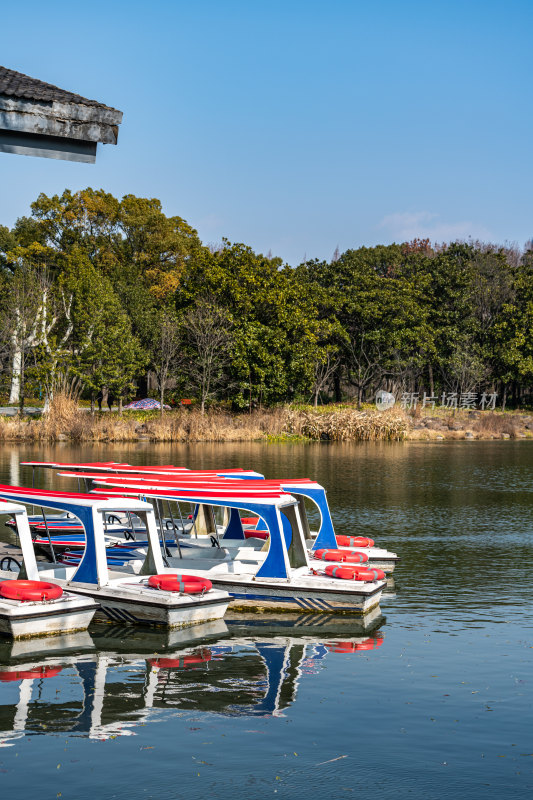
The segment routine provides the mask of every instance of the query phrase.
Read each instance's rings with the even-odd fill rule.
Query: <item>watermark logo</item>
[[[451,409],[474,410],[477,408],[483,411],[488,410],[495,410],[497,399],[497,393],[494,392],[490,393],[484,392],[480,394],[476,392],[468,391],[466,392],[444,392],[440,397],[435,395],[427,395],[425,391],[422,398],[418,392],[404,392],[400,399],[401,407],[406,410],[415,409],[419,403],[421,408],[429,407],[434,410],[440,400],[440,407]]]
[[[391,408],[395,405],[395,398],[393,394],[384,390],[380,390],[376,393],[375,402],[376,406],[378,410],[382,411],[387,410]]]

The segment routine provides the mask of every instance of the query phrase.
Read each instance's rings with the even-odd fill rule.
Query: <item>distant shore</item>
[[[288,406],[236,414],[214,408],[203,415],[196,409],[179,409],[167,412],[161,417],[158,412],[98,413],[92,415],[84,409],[68,407],[62,404],[43,416],[0,416],[0,441],[43,442],[69,441],[88,442],[125,442],[129,441],[180,442],[266,441],[275,442],[306,441],[379,441],[493,439],[533,439],[533,413],[517,411],[507,412],[434,410],[426,414],[419,411],[412,413],[396,408],[382,412],[370,407],[359,410],[349,405],[297,408]]]

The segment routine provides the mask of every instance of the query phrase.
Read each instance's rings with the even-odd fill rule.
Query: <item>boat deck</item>
[[[16,544],[5,542],[0,541],[0,560],[7,556],[11,556],[15,558],[20,561],[22,557],[22,553],[20,547]]]

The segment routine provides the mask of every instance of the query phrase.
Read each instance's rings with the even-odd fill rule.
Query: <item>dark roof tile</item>
[[[51,102],[73,103],[114,110],[110,107],[98,102],[64,90],[52,85],[7,68],[0,66],[0,94],[28,100]]]

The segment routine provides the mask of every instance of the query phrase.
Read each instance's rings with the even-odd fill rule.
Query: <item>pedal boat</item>
[[[56,462],[20,462],[24,465],[32,467],[33,472],[38,468],[60,469],[59,475],[83,481],[87,491],[96,479],[101,484],[120,476],[124,486],[130,481],[134,483],[142,481],[153,487],[169,484],[191,488],[197,485],[203,486],[207,482],[214,487],[229,487],[237,481],[254,488],[263,487],[288,492],[297,498],[305,534],[307,547],[311,558],[316,550],[327,549],[351,550],[355,548],[338,544],[324,486],[308,479],[265,479],[261,473],[243,469],[195,470],[168,465],[158,466],[135,466],[110,462],[96,462],[92,464],[60,464]],[[209,509],[194,509],[192,525],[185,521],[189,515],[179,514],[180,520],[164,516],[156,505],[159,528],[174,531],[180,536],[203,534],[212,535],[218,533],[214,524],[195,524],[200,517],[204,520],[215,519]],[[397,554],[376,546],[366,547],[356,546],[357,551],[366,555],[368,567],[381,569],[390,575],[400,559]],[[305,500],[310,501],[319,513],[320,523],[318,532],[311,532],[305,508]],[[250,541],[250,546],[260,550],[263,543]],[[259,529],[265,528],[260,518],[255,527]],[[245,525],[246,530],[251,534],[251,526]],[[135,534],[136,539],[142,538]]]
[[[217,476],[211,477],[208,481],[192,473],[173,476],[148,475],[141,472],[136,476],[130,476],[126,474],[102,475],[97,473],[87,474],[86,479],[99,486],[116,486],[119,480],[122,487],[143,485],[148,489],[156,489],[163,486],[171,486],[185,490],[208,486],[214,490],[238,490],[239,484],[252,491],[270,490],[289,493],[297,500],[300,517],[304,530],[306,547],[313,564],[315,551],[324,549],[353,550],[363,553],[368,567],[380,569],[389,574],[393,572],[399,558],[397,554],[375,546],[352,547],[339,545],[335,532],[324,487],[313,481],[306,479],[280,480],[252,480],[244,478],[232,479]],[[213,511],[206,505],[194,507],[192,523],[185,533],[183,525],[177,524],[176,531],[180,537],[200,534],[207,535],[207,546],[211,545],[208,537],[219,533]],[[320,527],[317,535],[311,532],[305,504],[306,500],[314,504],[320,516]],[[249,547],[260,551],[265,541],[253,541],[253,525],[243,525],[246,531],[245,538],[250,539]],[[264,533],[264,521],[259,516],[254,527]],[[75,473],[67,472],[60,472],[61,477],[75,477]],[[282,522],[290,535],[289,523],[282,518]],[[180,510],[179,515],[182,521],[184,516]],[[201,517],[201,525],[196,524]],[[156,499],[156,511],[158,507]]]
[[[40,580],[48,580],[58,584],[72,594],[98,603],[97,617],[134,624],[138,623],[159,625],[167,627],[184,627],[223,617],[229,602],[229,596],[223,588],[208,588],[200,594],[189,594],[186,587],[183,591],[168,591],[150,586],[149,577],[166,572],[159,544],[152,505],[141,500],[61,492],[0,485],[0,497],[10,500],[16,499],[22,503],[71,512],[82,522],[86,538],[86,546],[80,564],[74,567],[44,562],[34,565]],[[109,570],[106,559],[103,514],[133,512],[142,519],[148,535],[148,550],[137,575]]]
[[[91,598],[83,598],[72,592],[64,590],[41,574],[38,569],[25,507],[11,502],[1,502],[0,513],[10,514],[15,521],[21,547],[24,569],[18,575],[8,570],[0,571],[0,634],[16,639],[43,636],[52,636],[87,629],[97,609],[97,602]],[[13,561],[12,557],[8,556],[7,561]]]
[[[119,493],[141,495],[155,503],[162,499],[229,510],[229,521],[219,547],[194,546],[182,547],[180,542],[165,555],[168,571],[191,571],[212,581],[214,585],[229,592],[233,600],[233,608],[278,611],[313,611],[321,613],[364,614],[378,606],[386,580],[344,580],[328,576],[322,568],[311,563],[307,551],[298,500],[289,494],[271,489],[257,482],[253,490],[243,484],[231,489],[214,488],[208,483],[202,488],[179,489],[173,486],[150,488],[144,482],[137,485],[128,480],[125,489],[119,476],[105,478],[105,489],[96,489],[107,495],[114,490]],[[258,516],[266,523],[269,539],[260,543],[268,549],[258,554],[247,547],[240,516],[241,512]],[[133,572],[141,561],[131,561],[129,567]]]

